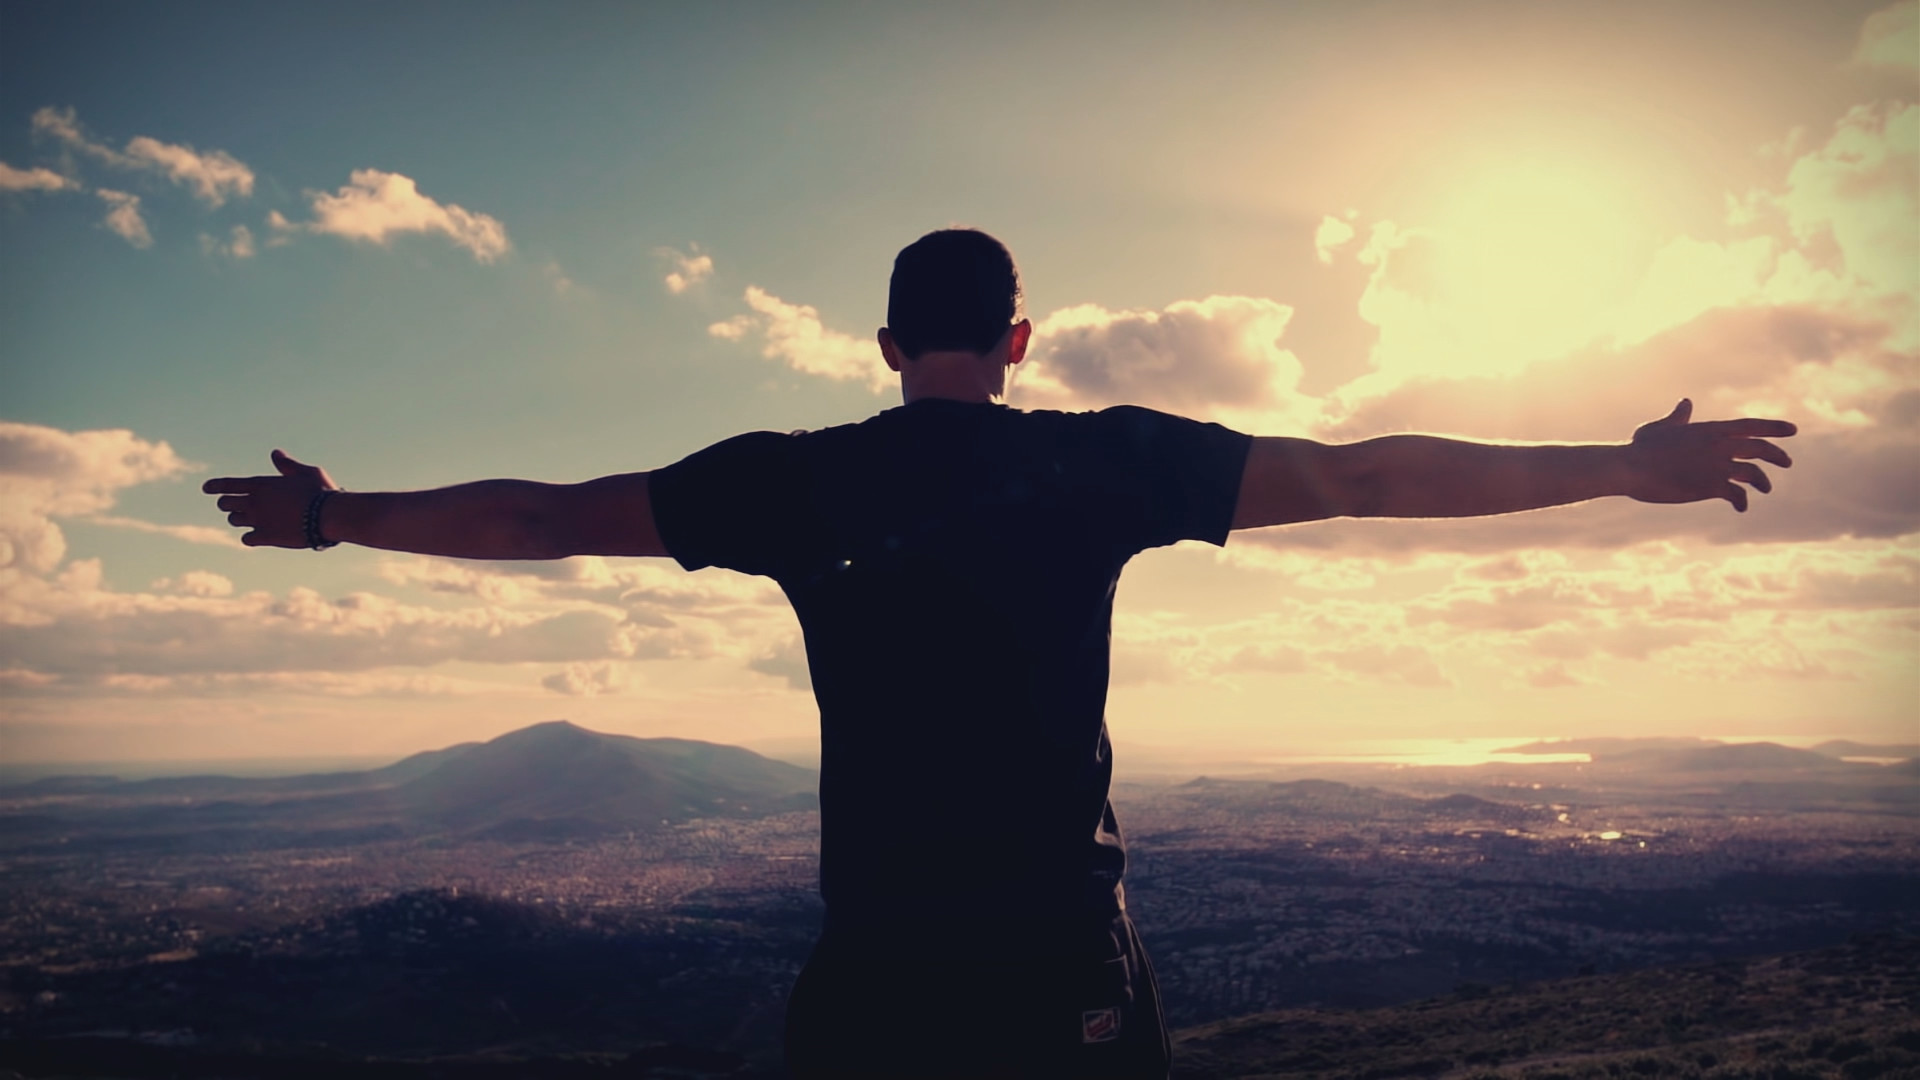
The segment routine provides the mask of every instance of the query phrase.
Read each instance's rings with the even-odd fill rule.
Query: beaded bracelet
[[[306,509],[303,520],[304,538],[307,546],[313,550],[324,550],[337,545],[338,541],[328,541],[322,535],[320,529],[320,517],[323,506],[329,497],[335,493],[335,489],[325,489],[316,493],[310,501]]]

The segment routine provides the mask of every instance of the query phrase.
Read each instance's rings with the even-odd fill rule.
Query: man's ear
[[[877,340],[884,359],[890,369],[899,373],[903,369],[904,359],[889,329],[883,326],[877,333]]]
[[[1023,318],[1011,328],[1009,339],[1008,366],[1019,364],[1025,357],[1032,330],[1031,320]]]

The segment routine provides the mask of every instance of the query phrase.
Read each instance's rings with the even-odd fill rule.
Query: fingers
[[[1790,437],[1797,433],[1797,426],[1789,421],[1757,418],[1740,418],[1730,420],[1701,422],[1690,426],[1695,430],[1706,430],[1719,437],[1758,437],[1767,438]]]
[[[270,459],[281,476],[292,476],[306,467],[301,463],[292,458],[281,450],[276,448],[270,453]]]
[[[264,485],[280,481],[281,477],[275,476],[254,476],[250,477],[226,477],[209,479],[201,486],[204,494],[230,494],[247,495],[254,494]]]
[[[1757,439],[1746,439],[1731,445],[1728,449],[1730,456],[1737,459],[1758,459],[1783,468],[1790,468],[1793,460],[1783,449],[1771,443]]]
[[[1721,497],[1726,498],[1733,506],[1736,511],[1744,513],[1748,507],[1748,497],[1746,489],[1730,481],[1725,484]]]
[[[1748,462],[1733,462],[1731,468],[1731,479],[1747,483],[1762,493],[1770,493],[1772,489],[1771,480],[1761,468]]]

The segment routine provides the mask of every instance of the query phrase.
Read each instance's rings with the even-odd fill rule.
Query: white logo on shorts
[[[1096,1043],[1112,1041],[1119,1037],[1121,1025],[1120,1009],[1108,1007],[1103,1009],[1084,1011],[1082,1015],[1083,1043]]]

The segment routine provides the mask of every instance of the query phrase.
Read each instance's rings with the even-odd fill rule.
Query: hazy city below
[[[816,772],[736,747],[602,735],[557,721],[364,769],[290,776],[44,777],[0,788],[0,1051],[0,1066],[94,1076],[204,1071],[225,1060],[337,1070],[344,1061],[524,1063],[537,1076],[589,1058],[698,1076],[776,1076],[781,1007],[818,927]],[[1560,980],[1632,979],[1638,971],[1838,949],[1868,967],[1913,951],[1920,915],[1920,747],[1831,742],[1807,747],[1685,739],[1590,739],[1462,747],[1479,764],[1246,763],[1232,776],[1129,774],[1113,795],[1129,844],[1128,900],[1154,960],[1190,1076],[1266,1070],[1238,1017],[1303,1008],[1328,1017],[1416,1002],[1555,992]],[[1454,1046],[1449,1062],[1534,1060],[1554,1047],[1514,1048]],[[1893,1032],[1916,1022],[1914,997],[1881,989],[1878,998]],[[1811,978],[1840,961],[1792,959],[1767,979]],[[1707,1012],[1717,1038],[1746,1039],[1739,1012]],[[1860,1020],[1837,1004],[1821,1024]],[[1881,983],[1854,973],[1848,994]],[[1908,1053],[1869,1041],[1860,1054]],[[1679,1038],[1657,1023],[1649,1040]]]

